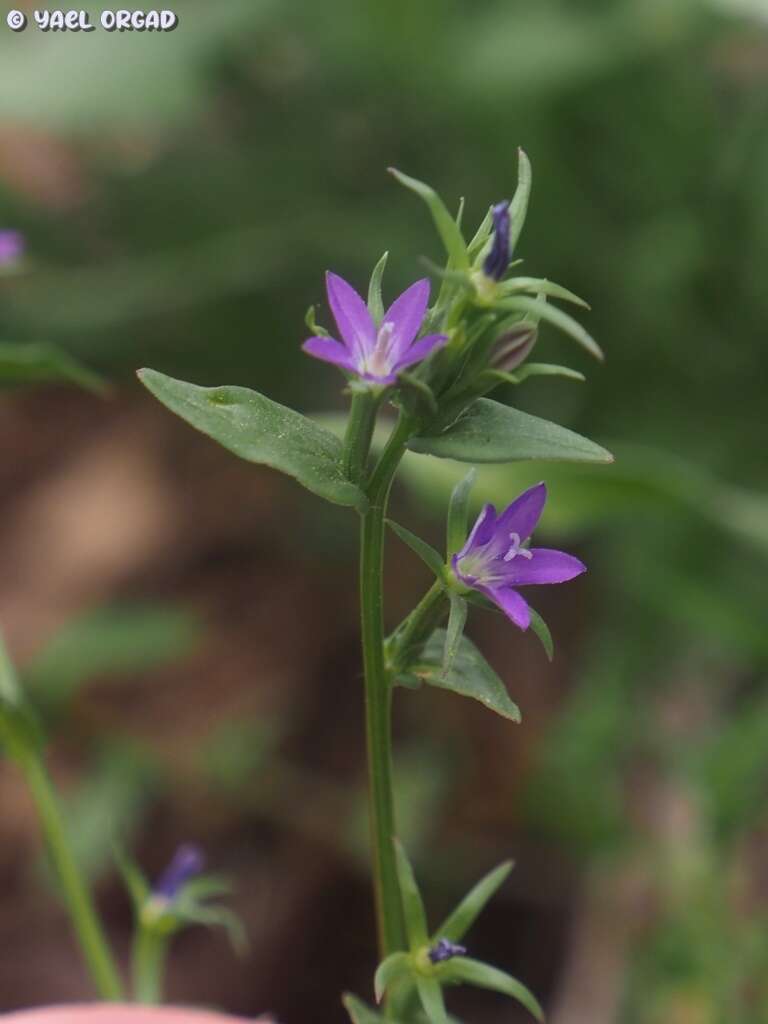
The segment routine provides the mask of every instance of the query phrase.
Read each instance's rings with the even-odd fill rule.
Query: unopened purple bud
[[[494,343],[490,357],[490,366],[494,369],[506,372],[511,372],[521,364],[529,355],[537,340],[538,330],[534,324],[522,322],[502,333]]]
[[[463,945],[456,944],[445,938],[440,938],[435,945],[429,951],[428,956],[430,961],[435,964],[449,960],[454,957],[466,955],[467,950]]]
[[[183,886],[194,877],[202,872],[204,865],[204,856],[200,848],[193,844],[183,844],[177,850],[173,858],[153,888],[153,895],[163,900],[170,902],[174,900]]]
[[[24,255],[25,247],[25,240],[23,235],[17,231],[9,229],[0,229],[0,265],[6,265],[17,261]]]
[[[500,281],[506,272],[510,262],[510,230],[509,201],[505,200],[492,207],[492,216],[494,227],[494,233],[492,246],[483,264],[483,270],[486,275],[496,281]]]

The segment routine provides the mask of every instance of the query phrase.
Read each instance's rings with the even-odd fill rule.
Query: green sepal
[[[444,999],[440,982],[434,977],[416,976],[415,979],[417,991],[422,1005],[430,1024],[449,1024]]]
[[[519,383],[530,377],[539,376],[557,376],[572,380],[579,382],[584,382],[586,378],[584,374],[571,368],[555,364],[541,363],[526,363],[515,371],[514,375]]]
[[[597,463],[612,463],[614,457],[604,448],[566,428],[488,399],[481,398],[476,401],[449,426],[441,432],[419,436],[409,440],[408,447],[415,452],[472,463],[500,463],[531,460]]]
[[[438,412],[438,403],[430,386],[414,374],[405,371],[398,374],[399,400],[393,403],[405,407],[406,412],[411,412],[417,415],[424,413],[433,418]]]
[[[490,237],[493,225],[493,217],[492,213],[493,207],[490,205],[475,234],[467,246],[467,252],[470,260],[474,260],[475,256],[482,251]]]
[[[447,518],[447,554],[448,560],[462,548],[467,538],[470,495],[477,476],[476,470],[473,466],[469,471],[454,487],[450,499]]]
[[[401,951],[392,954],[379,964],[374,977],[374,987],[376,1002],[380,1003],[387,990],[390,986],[411,973],[412,958],[408,953]]]
[[[552,635],[547,624],[538,612],[529,606],[530,616],[530,627],[541,643],[548,659],[551,662],[554,656],[554,645]]]
[[[502,993],[516,999],[539,1021],[544,1021],[543,1011],[539,1003],[527,987],[506,972],[471,958],[456,957],[446,962],[441,972],[441,978],[448,983],[464,983]]]
[[[16,343],[2,342],[0,346],[0,387],[61,381],[71,383],[98,394],[104,394],[107,389],[106,382],[98,375],[82,365],[67,353],[50,344],[42,343]]]
[[[441,938],[454,942],[459,942],[470,928],[487,904],[504,882],[514,866],[512,861],[505,861],[479,880],[434,933],[432,940],[433,944]]]
[[[518,292],[532,292],[536,295],[542,295],[567,301],[588,310],[591,308],[587,302],[568,289],[545,278],[518,277],[509,279],[499,284],[497,295],[505,297],[509,297]]]
[[[447,626],[442,668],[443,679],[448,679],[452,671],[462,639],[468,612],[468,606],[466,600],[454,592],[449,592],[450,607],[449,618]]]
[[[384,1016],[380,1013],[372,1009],[365,1003],[357,997],[350,993],[345,993],[342,997],[342,1002],[353,1024],[384,1024],[385,1020]],[[386,1018],[386,1024],[399,1024],[390,1018]]]
[[[514,252],[526,219],[532,185],[532,168],[528,156],[522,148],[518,148],[518,183],[509,207],[510,227],[509,237],[510,259]]]
[[[316,306],[310,305],[305,315],[305,323],[312,335],[321,337],[330,338],[331,336],[327,330],[317,323],[316,318]]]
[[[476,647],[466,636],[462,637],[449,671],[445,674],[444,667],[446,640],[446,629],[437,629],[422,649],[414,663],[407,666],[406,671],[409,675],[415,676],[424,683],[476,700],[492,711],[516,723],[521,721],[520,710],[509,696],[501,680]]]
[[[150,895],[150,886],[145,876],[138,865],[130,856],[120,843],[114,843],[112,852],[114,860],[131,900],[137,918]]]
[[[443,559],[436,550],[420,538],[391,519],[386,519],[387,524],[400,539],[418,555],[439,580],[445,580],[446,568]]]
[[[454,270],[440,266],[426,256],[422,256],[419,261],[425,268],[428,272],[441,280],[459,285],[469,292],[475,292],[475,287],[471,279],[466,271]]]
[[[151,369],[139,370],[139,379],[156,398],[187,422],[245,460],[269,466],[291,476],[309,490],[331,502],[365,511],[367,500],[362,490],[345,476],[343,465],[343,444],[335,435],[298,412],[274,402],[257,392],[241,387],[202,387],[172,378]]]
[[[388,258],[388,253],[386,250],[375,266],[370,279],[368,291],[367,302],[368,310],[377,327],[382,324],[384,313],[384,308],[382,296],[382,280]]]
[[[400,840],[393,840],[395,850],[397,874],[401,895],[403,913],[409,945],[412,952],[419,950],[427,944],[428,936],[426,915],[422,899],[411,864],[404,847]]]
[[[562,310],[549,304],[542,298],[535,298],[523,295],[519,295],[509,298],[504,298],[494,302],[494,308],[505,311],[526,313],[552,324],[574,340],[595,358],[602,361],[604,356],[601,348],[583,326]]]
[[[468,269],[469,265],[465,243],[461,230],[456,221],[451,215],[440,196],[428,185],[393,168],[389,168],[389,172],[395,177],[398,182],[419,196],[427,204],[436,228],[451,262],[456,269]]]

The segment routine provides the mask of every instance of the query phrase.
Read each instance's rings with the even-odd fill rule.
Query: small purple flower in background
[[[182,887],[189,881],[204,870],[204,857],[201,849],[193,844],[183,844],[177,850],[173,858],[152,889],[152,895],[154,899],[169,903],[174,901]]]
[[[467,951],[466,947],[456,944],[445,938],[440,938],[433,947],[429,950],[428,955],[430,961],[435,964],[449,960],[457,956],[462,956],[466,955]]]
[[[541,483],[524,492],[498,516],[493,505],[485,504],[462,550],[453,556],[452,564],[455,575],[465,586],[477,590],[491,600],[521,629],[526,630],[530,623],[530,608],[515,588],[535,584],[550,584],[566,582],[586,571],[586,567],[577,558],[557,550],[522,547],[538,524],[547,496],[545,483]]]
[[[305,352],[339,367],[374,385],[383,386],[394,384],[399,373],[408,367],[422,361],[447,340],[447,336],[434,334],[415,341],[426,314],[429,295],[429,283],[425,278],[412,285],[395,300],[384,315],[381,326],[377,327],[363,299],[347,282],[329,271],[326,276],[328,298],[342,342],[332,338],[316,336],[309,339],[302,346]]]
[[[494,232],[492,246],[483,264],[483,270],[486,275],[496,281],[500,281],[504,276],[509,265],[510,257],[509,247],[510,237],[510,230],[509,201],[505,200],[492,207],[492,213]]]
[[[14,263],[20,259],[24,254],[25,250],[25,241],[24,237],[20,232],[9,229],[0,229],[0,266],[3,266]]]

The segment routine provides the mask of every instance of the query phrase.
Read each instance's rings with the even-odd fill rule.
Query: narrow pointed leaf
[[[385,1019],[383,1015],[367,1006],[364,1002],[350,993],[346,993],[342,998],[342,1002],[353,1024],[383,1024]],[[388,1022],[388,1024],[396,1024],[396,1022]]]
[[[548,303],[543,299],[521,295],[500,300],[493,305],[501,310],[518,311],[535,316],[550,323],[569,336],[584,348],[595,358],[602,361],[604,357],[601,348],[583,326],[562,310]]]
[[[378,967],[374,979],[375,1000],[380,1003],[388,988],[399,979],[410,972],[411,959],[408,953],[398,952],[388,956]]]
[[[450,982],[461,982],[502,993],[516,999],[539,1021],[544,1021],[543,1010],[533,994],[520,982],[500,969],[472,959],[461,957],[457,957],[447,963],[441,974]]]
[[[513,861],[505,861],[481,879],[469,892],[434,934],[433,939],[445,938],[453,942],[458,942],[462,939],[484,908],[506,879],[513,868]]]
[[[483,249],[490,237],[493,225],[493,220],[492,207],[489,207],[475,234],[469,243],[467,249],[469,258],[472,259]]]
[[[530,377],[541,376],[557,376],[583,383],[586,379],[582,373],[567,367],[555,364],[539,363],[526,363],[515,371],[514,375],[519,383]]]
[[[526,219],[532,184],[532,168],[527,155],[523,149],[518,148],[518,183],[510,205],[510,257],[514,252]]]
[[[433,391],[426,383],[413,374],[406,372],[401,372],[398,377],[400,392],[404,405],[415,405],[418,412],[419,406],[431,416],[437,415],[438,405]]]
[[[437,551],[410,531],[388,518],[387,523],[396,535],[419,556],[435,575],[439,579],[443,579],[445,574],[445,563]]]
[[[540,641],[550,662],[554,659],[554,645],[552,636],[548,626],[539,613],[529,606],[530,614],[530,625],[532,630]]]
[[[388,256],[388,252],[384,252],[374,268],[370,280],[368,292],[368,299],[367,303],[370,314],[377,326],[381,324],[384,314],[384,308],[382,296],[382,278],[386,267]]]
[[[447,525],[447,555],[449,559],[462,548],[467,536],[470,494],[476,479],[476,471],[473,466],[466,475],[457,483],[452,492],[448,510]]]
[[[401,184],[421,197],[427,205],[447,253],[453,266],[458,269],[467,269],[469,265],[465,243],[460,229],[439,195],[428,185],[393,168],[389,168],[390,172]]]
[[[394,840],[397,870],[406,928],[411,949],[415,950],[426,945],[428,936],[425,911],[423,903],[410,862],[403,846],[398,840]]]
[[[570,302],[586,309],[591,308],[587,302],[571,291],[564,287],[546,279],[526,277],[519,277],[510,279],[502,284],[499,289],[499,294],[506,296],[511,296],[518,292],[531,292],[535,294],[544,295]]]
[[[9,757],[21,763],[26,759],[38,757],[43,744],[42,735],[34,714],[30,709],[19,685],[15,670],[8,654],[1,633],[0,635],[0,743]]]
[[[116,865],[130,896],[134,911],[138,913],[150,893],[150,886],[140,869],[127,852],[120,844],[114,844],[113,849],[113,855]]]
[[[464,627],[466,623],[468,608],[467,602],[458,594],[450,593],[450,608],[449,619],[447,627],[442,669],[443,678],[447,679],[453,669],[463,635]]]
[[[455,422],[442,432],[413,438],[408,443],[408,447],[415,452],[472,463],[500,463],[531,460],[597,463],[611,463],[614,457],[604,448],[566,428],[489,399],[478,399]]]
[[[501,680],[476,647],[466,636],[462,637],[449,671],[445,674],[443,666],[446,641],[446,630],[440,629],[433,633],[414,664],[408,666],[408,672],[427,684],[477,700],[486,707],[509,720],[519,723],[521,718],[519,709],[509,696]]]
[[[92,392],[104,393],[106,389],[105,382],[96,374],[79,363],[67,353],[51,345],[44,343],[5,343],[0,343],[0,388],[10,386],[61,381],[72,383]]]
[[[247,461],[269,466],[293,477],[311,491],[331,502],[364,510],[367,503],[363,492],[344,475],[342,442],[329,431],[295,411],[272,401],[257,392],[241,387],[202,387],[172,378],[153,370],[146,369],[139,372],[140,380],[156,398],[187,422]]]
[[[431,1024],[448,1024],[448,1019],[441,987],[436,978],[416,977],[416,985],[420,1000],[427,1016]]]

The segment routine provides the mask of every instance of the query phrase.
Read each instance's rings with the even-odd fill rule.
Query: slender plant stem
[[[437,580],[414,609],[394,632],[386,645],[391,651],[390,669],[395,672],[405,667],[409,656],[417,646],[424,643],[446,615],[449,605],[444,586]]]
[[[159,934],[156,930],[139,925],[134,941],[132,962],[134,997],[136,1001],[142,1004],[159,1004],[162,1000],[162,985],[163,971],[167,949],[168,939],[166,935]]]
[[[26,757],[23,766],[27,782],[37,809],[50,855],[59,879],[66,904],[86,962],[98,993],[104,1000],[115,1001],[122,997],[122,984],[105,935],[90,894],[73,855],[60,808],[49,776],[41,757]]]
[[[386,506],[393,478],[413,427],[406,417],[401,416],[372,475],[367,491],[369,508],[362,518],[360,563],[360,598],[365,687],[370,811],[373,861],[374,889],[380,952],[382,958],[405,947],[405,936],[394,849],[395,823],[392,783],[391,723],[392,682],[384,662],[383,582],[383,555]]]
[[[358,484],[363,478],[370,450],[380,398],[370,391],[353,393],[344,441],[344,472],[348,478]]]

